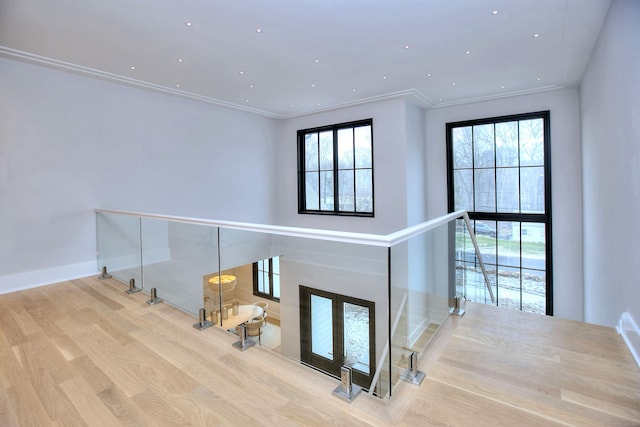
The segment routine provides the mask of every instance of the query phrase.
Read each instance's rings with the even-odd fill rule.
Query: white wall
[[[407,102],[405,111],[406,125],[406,167],[407,221],[407,226],[418,224],[429,219],[427,215],[427,209],[428,203],[426,190],[427,184],[425,162],[425,152],[426,148],[425,139],[426,126],[424,109],[413,103]]]
[[[427,129],[426,175],[427,179],[428,216],[432,218],[445,214],[447,210],[446,145],[446,123],[450,122],[540,111],[550,110],[553,244],[554,316],[578,320],[583,320],[582,231],[581,211],[582,207],[579,99],[577,88],[561,90],[429,110],[426,115]]]
[[[583,151],[585,309],[585,321],[611,326],[615,324],[622,312],[629,312],[637,323],[640,319],[640,281],[638,273],[640,262],[640,222],[637,217],[640,210],[640,53],[640,2],[633,0],[614,0],[581,85],[581,106]]]
[[[281,325],[282,354],[297,360],[300,360],[300,335],[299,286],[303,285],[312,288],[375,302],[376,346],[376,361],[380,356],[387,338],[388,308],[387,248],[316,240],[280,237],[274,239],[274,246],[278,247],[277,252],[284,255],[280,258],[281,284],[280,315]]]
[[[256,115],[46,68],[0,57],[0,245],[0,292],[96,273],[95,217],[92,209],[99,207],[143,211],[197,217],[271,223],[274,215],[272,193],[275,157],[272,146],[276,133],[276,121]]]
[[[406,171],[406,135],[405,98],[394,99],[334,110],[287,120],[282,123],[277,143],[278,156],[275,166],[278,189],[276,195],[278,209],[276,217],[279,224],[302,227],[381,234],[385,234],[402,229],[407,226]],[[298,214],[297,187],[297,130],[358,120],[373,118],[374,182],[374,200],[375,218],[370,218]]]

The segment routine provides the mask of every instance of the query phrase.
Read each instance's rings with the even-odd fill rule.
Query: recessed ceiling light
[[[315,64],[316,63],[319,63],[319,59],[314,59]]]
[[[249,99],[245,99],[245,102],[248,103],[249,103]]]
[[[464,53],[466,54],[467,54],[467,55],[471,53],[472,52],[468,50]]]
[[[248,87],[252,88],[256,87],[252,84]]]
[[[405,45],[404,46],[405,49],[409,49],[410,47],[411,46],[407,44]]]
[[[290,107],[294,107],[294,104],[290,104]]]
[[[504,89],[506,87],[503,85],[501,85],[501,89]]]
[[[452,82],[452,86],[455,86],[456,84],[456,82]]]
[[[427,77],[432,77],[432,74],[431,73],[427,73],[426,76]]]
[[[383,79],[387,79],[387,76],[383,76]]]
[[[318,103],[317,106],[320,107],[321,105],[322,104]]]
[[[239,71],[240,76],[241,75],[244,75],[244,71],[240,70],[242,71]]]
[[[131,71],[132,70],[135,70],[137,68],[134,66],[130,66]]]
[[[352,88],[352,92],[356,92],[356,91],[355,87],[353,90]]]
[[[181,85],[179,83],[175,85],[177,89],[178,88],[181,86]]]
[[[180,57],[177,61],[181,63],[183,62],[183,59],[181,58]]]
[[[186,23],[185,21],[185,25],[188,27],[191,27],[192,26],[192,22],[188,21]]]
[[[536,80],[539,81],[541,80],[541,77],[537,77]]]
[[[443,102],[443,98],[439,98],[440,103],[442,100]]]
[[[315,84],[311,84],[311,87],[315,87],[316,85]]]
[[[492,15],[496,15],[500,12],[497,10],[493,10],[492,13]]]
[[[534,39],[535,38],[537,38],[541,35],[538,33],[537,33],[533,34]]]
[[[262,31],[262,29],[260,28],[256,28],[256,30],[254,30],[258,33],[261,33]]]

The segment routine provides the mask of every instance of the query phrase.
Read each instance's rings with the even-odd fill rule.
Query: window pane
[[[262,271],[258,271],[258,291],[261,293],[265,293],[265,282],[264,277],[265,279],[264,272]]]
[[[315,295],[311,295],[311,341],[312,352],[328,359],[333,360],[333,321],[332,300],[327,298],[322,297]]]
[[[500,167],[513,166],[519,166],[518,137],[518,121],[511,122],[498,123],[495,125],[496,141],[496,166]]]
[[[339,171],[338,175],[339,183],[339,211],[355,211],[354,177],[354,170],[346,170],[344,171]]]
[[[499,267],[497,278],[498,282],[498,306],[516,310],[521,310],[521,275],[519,269],[514,269]]]
[[[355,199],[356,206],[356,211],[361,212],[373,212],[373,197],[372,170],[370,169],[355,170],[356,178],[355,188],[356,200]]]
[[[372,149],[371,130],[371,126],[362,126],[354,129],[355,143],[355,168],[372,168]]]
[[[514,221],[500,221],[498,224],[498,263],[502,266],[517,267],[519,271],[521,265],[520,252],[520,222]]]
[[[496,171],[496,184],[497,212],[519,212],[519,200],[520,196],[519,187],[519,168],[498,168]]]
[[[476,169],[474,172],[474,185],[475,211],[484,212],[495,212],[495,178],[494,169]]]
[[[334,210],[334,193],[333,174],[332,170],[327,172],[320,172],[320,210]]]
[[[367,374],[370,374],[369,347],[369,338],[370,334],[369,325],[369,308],[344,302],[343,304],[344,332],[344,364]]]
[[[320,144],[320,170],[333,170],[333,133],[329,131],[330,132],[321,132],[319,144]]]
[[[520,161],[522,166],[542,166],[544,163],[544,149],[543,126],[543,119],[535,119],[533,120],[526,120],[520,121]]]
[[[546,258],[545,241],[546,243],[545,223],[522,222],[521,238],[522,252],[522,267],[526,268],[544,270],[546,269]]]
[[[521,177],[521,211],[524,213],[544,213],[545,209],[544,192],[544,167],[529,167],[520,169]]]
[[[544,271],[522,269],[522,302],[523,310],[525,311],[542,314],[546,314],[546,275]]]
[[[309,210],[319,210],[319,192],[318,194],[319,186],[319,177],[318,172],[306,172],[305,175],[305,208]]]
[[[317,133],[305,134],[305,171],[311,171],[318,170],[318,137]]]
[[[469,168],[473,166],[472,139],[472,127],[461,127],[452,129],[453,155],[453,165],[454,169],[463,168]]]
[[[454,187],[455,211],[465,209],[469,211],[473,211],[473,169],[466,169],[464,170],[458,170],[454,171]]]
[[[277,256],[272,258],[272,273],[275,274],[280,274],[279,259]]]
[[[276,298],[280,299],[280,277],[278,274],[274,274],[273,277],[273,297]]]
[[[264,271],[262,274],[263,278],[263,288],[262,292],[266,294],[269,294],[270,292],[270,285],[268,271]]]
[[[353,128],[349,128],[347,129],[342,129],[338,130],[338,169],[350,169],[354,168],[354,157]]]
[[[474,165],[476,168],[487,167],[492,167],[495,165],[494,136],[493,124],[489,124],[487,125],[473,126],[474,157]]]

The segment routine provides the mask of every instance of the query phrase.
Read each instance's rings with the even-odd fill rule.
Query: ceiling
[[[429,108],[579,85],[607,12],[610,0],[287,0],[0,0],[0,55],[79,72],[132,85],[142,86],[281,118],[405,94],[413,96]]]

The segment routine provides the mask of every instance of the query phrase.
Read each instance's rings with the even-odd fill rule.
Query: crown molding
[[[419,106],[426,109],[436,109],[493,100],[563,89],[564,86],[553,85],[527,90],[507,92],[502,94],[463,99],[447,102],[437,102],[417,89],[408,89],[326,106],[288,114],[278,114],[264,110],[237,104],[198,94],[156,84],[75,64],[6,47],[0,45],[0,56],[68,72],[74,73],[124,85],[145,89],[232,109],[281,120],[304,116],[398,98],[405,98],[414,102]]]
[[[95,69],[30,53],[18,50],[0,46],[0,56],[18,60],[55,69],[74,73],[99,79],[129,86],[136,87],[199,101],[215,105],[247,112],[272,118],[282,118],[279,115],[266,111],[236,104],[205,96],[147,82]]]
[[[518,91],[514,91],[493,95],[469,98],[447,102],[441,102],[435,103],[429,107],[435,109],[475,103],[480,102],[508,98],[525,95],[545,92],[563,89],[565,88],[564,86],[554,85],[549,85],[538,88]]]
[[[209,97],[128,77],[43,56],[6,47],[0,45],[0,56],[6,57],[24,62],[73,73],[129,86],[136,87],[181,97],[206,103],[251,113],[275,119],[286,119],[324,112],[349,107],[398,98],[407,97],[412,99],[419,105],[426,108],[435,104],[432,100],[416,89],[412,89],[389,93],[342,103],[335,104],[321,108],[314,109],[288,114],[278,114],[263,110],[232,103]]]
[[[342,103],[334,104],[321,108],[317,108],[299,112],[279,116],[282,119],[288,119],[345,108],[399,98],[406,98],[412,100],[418,105],[424,108],[428,108],[434,104],[431,99],[416,89],[409,89],[400,91],[383,94]]]

